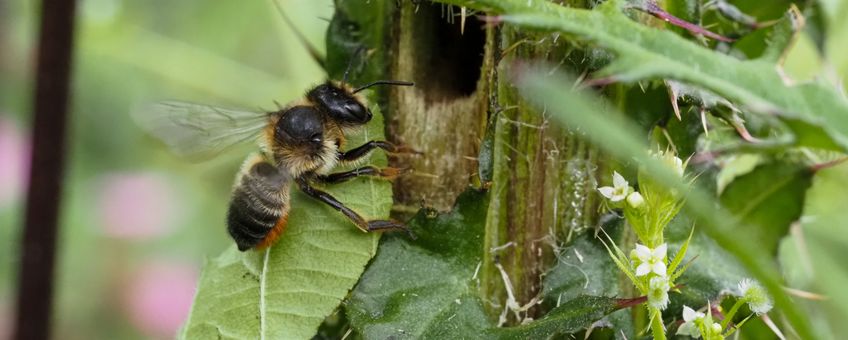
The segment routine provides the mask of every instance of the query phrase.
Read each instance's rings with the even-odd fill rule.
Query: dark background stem
[[[26,206],[24,235],[21,246],[17,301],[17,314],[14,337],[18,339],[49,339],[51,309],[53,298],[54,268],[56,249],[56,238],[66,146],[66,129],[74,28],[75,0],[43,0],[38,49],[35,88],[33,99],[34,116],[32,133],[33,139],[33,149]]]

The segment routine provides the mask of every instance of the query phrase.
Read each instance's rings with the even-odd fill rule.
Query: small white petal
[[[744,278],[738,285],[738,296],[744,296],[748,290],[753,284],[753,281],[747,278]]]
[[[678,175],[682,176],[684,174],[685,170],[683,162],[680,158],[675,157],[676,161],[675,168],[678,174]]]
[[[654,263],[651,267],[651,271],[652,271],[658,275],[664,276],[666,273],[667,268],[665,264],[666,263],[660,262],[662,261]]]
[[[667,251],[667,244],[661,244],[661,245],[654,249],[652,253],[652,257],[656,258],[661,260],[661,259],[665,258]]]
[[[646,246],[637,243],[634,250],[638,259],[643,262],[647,262],[649,259],[651,255],[651,249]]]
[[[683,312],[682,314],[684,321],[689,322],[694,321],[696,317],[696,311],[691,308],[685,305],[683,307]]]
[[[636,269],[636,276],[643,276],[647,274],[651,271],[651,267],[649,263],[645,262],[642,262]]]
[[[769,299],[764,301],[756,302],[757,303],[751,302],[749,303],[749,307],[754,313],[758,315],[762,315],[768,313],[773,307],[772,303]]]
[[[624,200],[626,197],[626,193],[618,193],[617,191],[617,193],[613,195],[610,199],[613,202],[618,202]]]
[[[598,190],[601,194],[602,195],[607,198],[612,198],[614,194],[615,190],[613,187],[605,186],[606,187],[602,187],[598,188]]]
[[[614,171],[613,178],[613,183],[616,188],[621,188],[626,187],[628,186],[628,182],[618,173]]]
[[[679,327],[676,334],[680,335],[689,336],[696,339],[700,338],[700,331],[697,326],[692,322],[686,322]]]

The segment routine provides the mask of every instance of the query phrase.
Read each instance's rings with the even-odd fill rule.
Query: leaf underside
[[[777,253],[777,248],[781,238],[787,234],[791,223],[797,221],[801,216],[804,199],[807,190],[811,184],[813,172],[804,166],[778,162],[773,162],[758,166],[752,171],[737,178],[729,184],[720,197],[722,204],[746,223],[757,234],[758,244],[773,253]]]

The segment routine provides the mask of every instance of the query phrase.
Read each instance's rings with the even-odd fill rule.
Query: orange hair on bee
[[[258,250],[261,250],[270,246],[274,244],[284,232],[286,228],[287,224],[288,214],[286,213],[279,218],[274,227],[262,240],[262,241],[254,247]]]

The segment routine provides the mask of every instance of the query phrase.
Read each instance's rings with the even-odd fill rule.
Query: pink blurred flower
[[[21,129],[15,122],[6,117],[0,116],[0,208],[4,207],[16,201],[22,197],[22,192],[26,188],[29,172],[30,146],[30,142]]]
[[[193,298],[198,276],[198,272],[195,267],[182,264],[175,264],[163,261],[154,261],[143,265],[134,273],[124,294],[125,310],[131,323],[144,333],[157,338],[173,338],[188,316]]]
[[[112,237],[134,239],[146,239],[163,235],[174,230],[179,224],[183,216],[182,200],[178,198],[179,192],[162,176],[152,173],[122,173],[105,176],[101,181],[98,195],[97,208],[98,220],[105,234]]]

